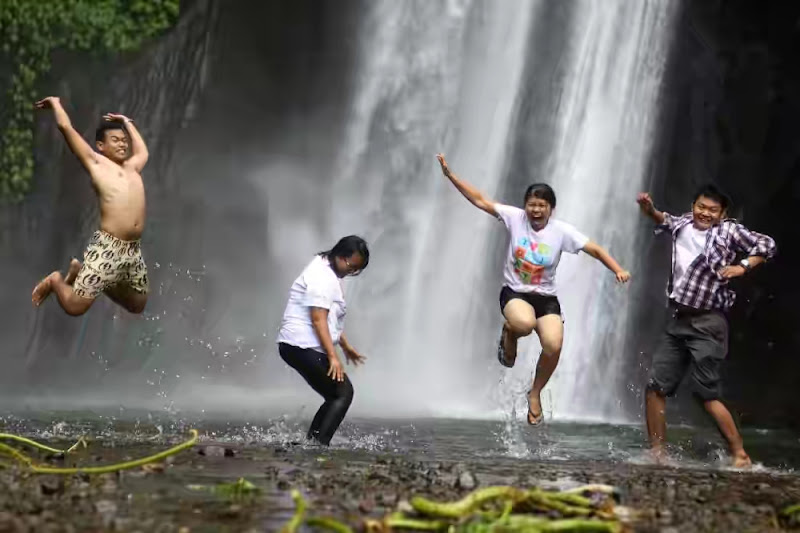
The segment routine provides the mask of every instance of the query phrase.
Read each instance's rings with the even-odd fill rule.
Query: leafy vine
[[[30,188],[33,175],[33,102],[37,99],[36,82],[49,72],[51,51],[59,48],[110,53],[132,51],[173,25],[178,17],[180,0],[1,0],[0,8],[0,71],[11,71],[4,101],[0,100],[0,200],[21,201]]]

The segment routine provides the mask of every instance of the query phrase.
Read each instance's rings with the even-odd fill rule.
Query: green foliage
[[[0,99],[0,200],[20,201],[29,189],[33,173],[33,102],[38,98],[35,89],[37,81],[50,70],[50,55],[53,50],[60,48],[101,52],[122,52],[134,50],[149,39],[160,34],[177,20],[180,0],[0,0],[0,68],[13,70],[5,97]]]
[[[226,499],[240,501],[253,497],[261,493],[261,489],[244,478],[239,478],[236,482],[222,483],[212,486],[192,484],[187,486],[188,489],[196,491],[208,491]]]

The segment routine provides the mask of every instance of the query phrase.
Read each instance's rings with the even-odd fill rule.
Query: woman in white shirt
[[[480,209],[502,221],[511,235],[504,270],[504,283],[500,295],[500,307],[505,319],[499,344],[497,357],[502,366],[513,367],[517,353],[517,340],[536,331],[542,348],[532,386],[528,393],[528,424],[537,425],[543,421],[540,394],[557,366],[563,342],[563,320],[555,283],[556,270],[562,252],[576,253],[583,251],[598,260],[614,273],[618,282],[625,283],[630,279],[630,273],[623,269],[605,250],[569,224],[550,217],[557,201],[553,189],[547,184],[533,184],[526,190],[523,209],[494,202],[468,183],[458,178],[449,168],[442,154],[438,154],[437,158],[444,174],[467,200]]]
[[[341,280],[345,277],[359,274],[367,267],[369,260],[368,244],[359,236],[348,236],[341,239],[332,249],[316,255],[292,284],[277,340],[280,355],[284,361],[298,372],[317,393],[324,397],[324,402],[317,412],[308,431],[307,438],[327,445],[344,418],[353,398],[353,388],[335,348],[338,343],[348,361],[358,365],[366,359],[350,345],[343,332],[346,310]]]

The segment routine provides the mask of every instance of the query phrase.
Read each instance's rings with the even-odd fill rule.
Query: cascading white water
[[[469,378],[485,365],[468,357],[475,351],[466,332],[475,327],[486,330],[485,321],[470,320],[471,306],[497,306],[469,296],[475,285],[497,282],[488,272],[481,254],[497,223],[468,205],[442,176],[434,156],[444,150],[458,172],[490,194],[500,185],[525,55],[529,24],[534,14],[528,1],[508,2],[502,10],[485,1],[394,2],[372,2],[361,39],[363,54],[348,136],[343,140],[341,162],[334,181],[330,241],[350,232],[363,232],[370,242],[373,258],[366,274],[351,287],[349,319],[353,340],[372,356],[367,366],[356,375],[359,396],[370,399],[356,407],[380,414],[407,413],[473,416],[488,408],[484,397],[468,388]]]
[[[521,1],[499,4],[478,1],[394,2],[371,2],[361,33],[357,88],[331,191],[333,200],[327,227],[330,242],[347,233],[360,232],[369,239],[374,257],[366,274],[349,288],[351,339],[371,356],[368,365],[356,374],[358,396],[369,400],[355,403],[356,412],[488,416],[499,407],[489,399],[500,373],[493,352],[501,322],[496,297],[501,280],[496,260],[484,254],[490,240],[506,238],[500,225],[465,202],[440,173],[433,155],[444,150],[455,171],[490,195],[499,195],[515,130],[517,106],[526,93],[522,73],[537,51],[531,31],[548,2]],[[567,31],[563,84],[552,89],[561,93],[549,113],[555,137],[543,180],[553,183],[559,198],[557,216],[576,225],[610,250],[635,276],[636,191],[641,187],[655,125],[659,87],[666,57],[674,2],[584,1],[571,1],[569,20],[553,21]],[[612,275],[587,258],[566,258],[559,269],[560,294],[568,319],[563,361],[550,386],[553,410],[558,417],[613,417],[629,305],[623,289],[614,289]],[[537,341],[522,342],[520,363],[509,381],[528,381],[538,349]]]
[[[632,282],[636,284],[638,273],[637,236],[646,225],[642,223],[634,197],[645,187],[647,168],[656,131],[660,91],[677,2],[657,1],[641,2],[585,0],[576,3],[570,41],[570,68],[566,76],[558,116],[556,141],[546,167],[559,196],[557,216],[571,222],[605,247],[634,276]],[[620,381],[628,374],[623,364],[635,360],[625,355],[628,317],[634,306],[626,288],[615,287],[613,276],[598,263],[585,256],[578,261],[565,262],[559,272],[561,301],[568,313],[564,348],[560,366],[551,385],[554,414],[564,417],[603,419],[623,419],[618,395],[626,386]]]

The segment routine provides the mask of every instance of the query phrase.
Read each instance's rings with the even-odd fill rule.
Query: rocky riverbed
[[[396,454],[286,445],[260,446],[204,443],[160,463],[115,474],[58,476],[30,474],[18,467],[0,469],[0,532],[57,532],[106,531],[143,532],[279,531],[295,511],[289,492],[296,488],[307,498],[310,514],[333,516],[358,530],[366,517],[378,518],[406,505],[411,496],[422,495],[435,500],[454,500],[483,485],[510,485],[521,487],[567,488],[584,483],[605,483],[618,487],[620,504],[632,511],[629,524],[632,531],[779,531],[794,526],[779,514],[787,505],[800,502],[800,476],[788,474],[681,468],[607,461],[541,461],[504,458],[462,461],[436,461]],[[103,464],[151,454],[162,447],[151,444],[111,445],[94,445],[67,460],[50,458],[54,464]],[[224,485],[245,478],[256,490],[234,491]]]

